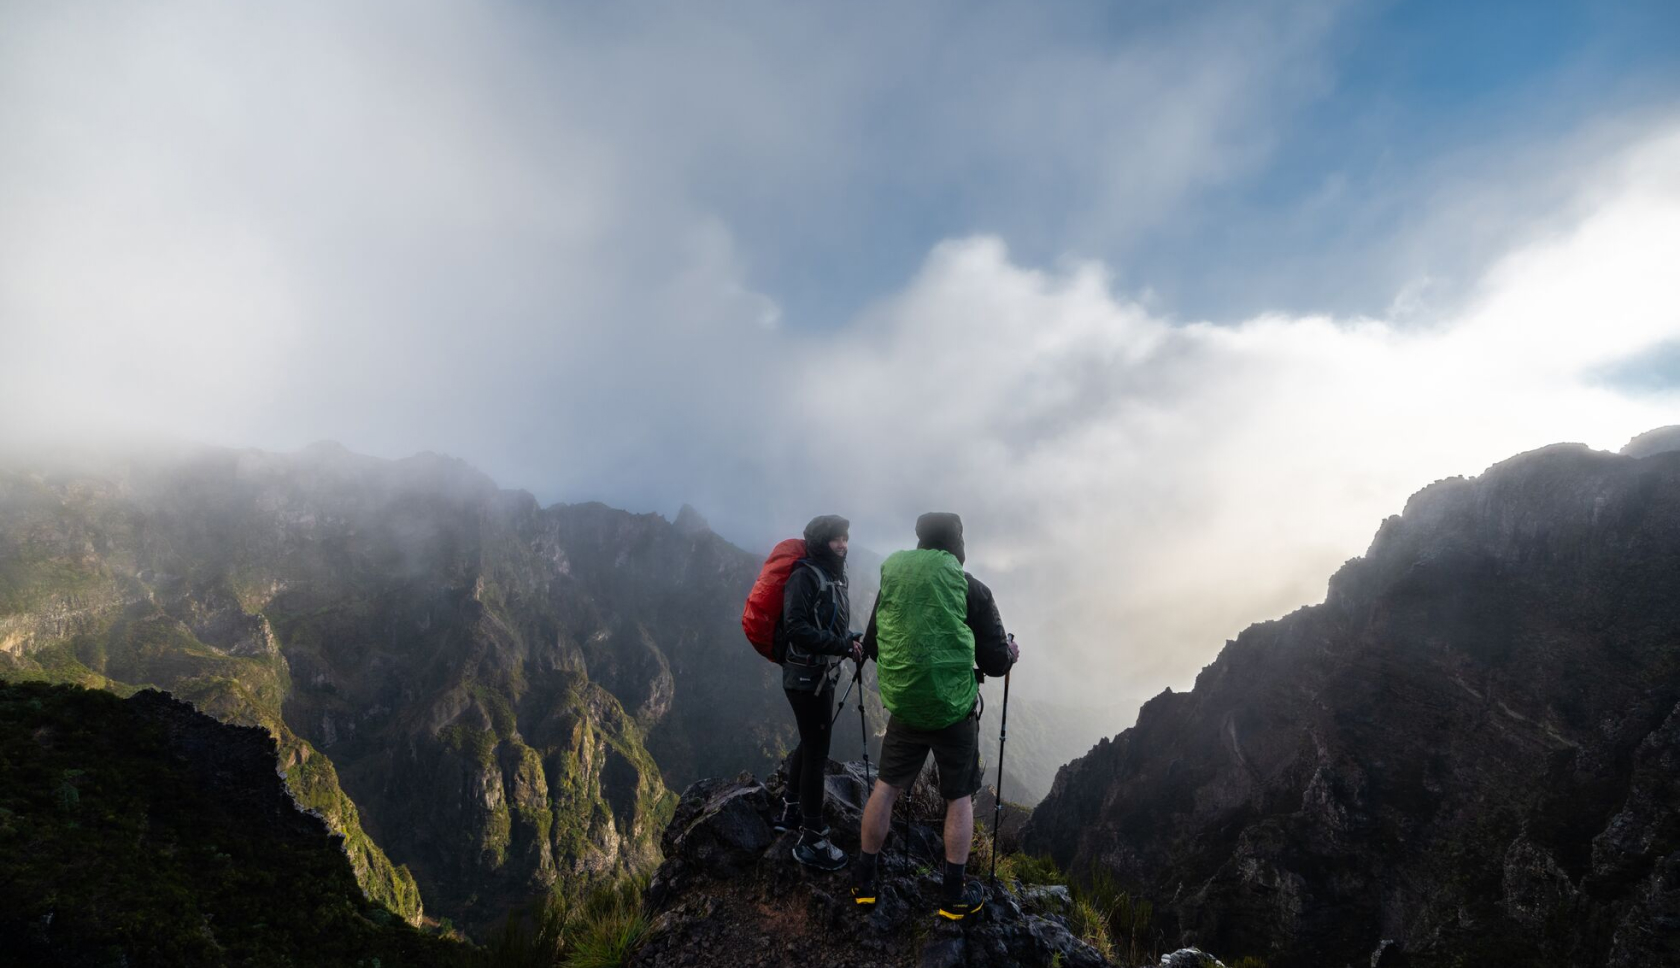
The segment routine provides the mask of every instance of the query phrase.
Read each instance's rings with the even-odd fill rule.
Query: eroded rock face
[[[781,790],[779,774],[768,788],[748,773],[729,780],[705,779],[686,790],[662,841],[666,859],[653,878],[647,895],[656,919],[649,939],[631,963],[645,968],[767,965],[853,966],[1062,966],[1098,968],[1109,963],[1071,933],[1052,890],[1025,908],[1008,890],[995,890],[984,911],[955,925],[936,916],[940,885],[936,860],[944,857],[939,828],[944,808],[928,775],[906,799],[910,811],[906,828],[896,824],[879,861],[878,904],[864,913],[850,900],[848,872],[824,873],[806,869],[790,858],[797,833],[777,834],[771,829],[772,807]],[[837,845],[855,856],[861,809],[868,792],[861,763],[828,764],[826,816]]]
[[[1662,451],[1637,459],[1562,444],[1507,460],[1475,479],[1438,481],[1382,524],[1366,557],[1348,562],[1331,580],[1326,602],[1247,629],[1203,672],[1190,694],[1164,693],[1143,706],[1135,726],[1064,767],[1022,834],[1027,850],[1048,852],[1079,875],[1105,871],[1152,900],[1180,937],[1231,955],[1259,954],[1272,965],[1481,963],[1580,965],[1675,963],[1680,802],[1675,732],[1680,678],[1680,452]]]

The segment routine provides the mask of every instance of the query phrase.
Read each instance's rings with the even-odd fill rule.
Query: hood
[[[844,556],[835,554],[827,544],[836,537],[849,536],[849,520],[838,515],[821,515],[811,520],[806,527],[803,535],[807,549],[807,556],[825,570],[834,581],[844,578]]]
[[[962,521],[957,514],[948,512],[928,512],[917,518],[916,533],[918,540],[918,549],[934,549],[946,551],[956,557],[959,563],[965,563],[965,556]]]

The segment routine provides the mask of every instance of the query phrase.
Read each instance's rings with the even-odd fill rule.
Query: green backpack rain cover
[[[955,556],[937,549],[894,552],[882,565],[880,595],[877,613],[878,680],[883,703],[894,718],[913,728],[939,730],[964,718],[973,708],[978,688],[973,673],[975,646],[972,630],[966,625],[967,580]]]

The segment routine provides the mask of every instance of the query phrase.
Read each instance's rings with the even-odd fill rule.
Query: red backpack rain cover
[[[806,555],[806,544],[802,538],[791,538],[778,542],[764,564],[746,600],[741,619],[743,630],[748,640],[764,658],[777,662],[773,647],[775,630],[782,613],[784,588],[793,570]]]

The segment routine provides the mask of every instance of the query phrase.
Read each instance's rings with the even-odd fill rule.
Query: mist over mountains
[[[553,888],[653,869],[680,791],[701,779],[772,773],[796,739],[775,671],[740,640],[739,608],[761,562],[715,534],[690,506],[670,520],[593,504],[542,506],[527,493],[503,490],[463,462],[431,454],[386,462],[323,443],[293,455],[214,449],[0,471],[0,678],[77,684],[125,695],[159,685],[221,720],[267,731],[291,796],[336,830],[366,897],[412,923],[445,916],[476,933]],[[1135,726],[1079,755],[1082,711],[1012,698],[1004,798],[1030,802],[1049,787],[1020,836],[1026,851],[1046,853],[1081,881],[1107,876],[1155,903],[1163,938],[1266,957],[1273,966],[1518,955],[1539,964],[1614,966],[1657,963],[1673,954],[1662,925],[1680,915],[1680,817],[1673,788],[1680,695],[1680,618],[1671,599],[1680,571],[1680,432],[1669,426],[1635,438],[1620,455],[1556,444],[1420,490],[1331,581],[1326,602],[1253,626],[1228,644],[1188,694],[1165,693],[1143,706]],[[864,681],[867,739],[842,710],[833,756],[852,760],[885,726],[871,667]],[[876,592],[869,551],[850,563],[860,625]],[[996,681],[985,686],[988,778],[1002,703]],[[1036,676],[1077,673],[1022,664]]]
[[[127,694],[146,684],[165,688],[227,722],[261,726],[277,738],[290,790],[343,834],[364,889],[409,920],[444,916],[477,931],[558,882],[650,869],[676,792],[702,777],[771,771],[797,741],[776,670],[743,643],[738,612],[761,560],[715,535],[692,507],[672,520],[590,504],[541,507],[528,493],[505,491],[461,461],[430,454],[386,462],[323,443],[293,455],[201,448],[171,454],[54,462],[0,471],[0,677],[74,683]],[[1053,770],[1108,727],[1073,727],[1070,712],[1017,704],[1005,797],[1031,803],[1048,790]],[[875,589],[866,552],[853,565],[862,623]],[[870,668],[866,681],[870,743],[876,750],[884,723]],[[859,755],[855,713],[836,728],[836,756]]]

